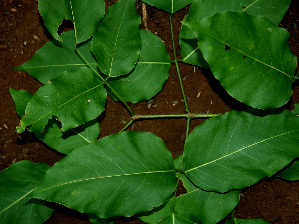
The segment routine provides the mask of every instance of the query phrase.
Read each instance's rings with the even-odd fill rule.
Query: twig
[[[147,17],[146,4],[144,3],[142,3],[142,14],[144,27],[147,31],[148,30],[147,21]]]

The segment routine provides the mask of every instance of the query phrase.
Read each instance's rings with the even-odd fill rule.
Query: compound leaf
[[[55,40],[55,39],[47,43],[34,54],[33,58],[29,61],[18,67],[15,67],[15,69],[24,71],[40,81],[40,82],[44,84],[50,80],[55,78],[65,71],[69,71],[74,70],[80,68],[86,68],[86,65],[79,56],[76,52],[76,48],[74,34],[73,30],[61,34],[62,42]],[[90,49],[91,41],[85,41],[82,45],[78,46],[78,50],[91,65],[96,69],[96,61],[92,54]]]
[[[55,116],[61,121],[62,127],[62,131],[66,131],[94,119],[100,115],[105,108],[106,97],[107,97],[106,91],[98,77],[89,69],[82,68],[77,70],[66,72],[51,81],[50,81],[40,88],[33,97],[27,106],[25,111],[26,115],[21,121],[21,127],[16,128],[18,132],[23,132],[27,126],[30,126],[29,131],[35,131],[33,132],[43,131],[45,126],[52,117]]]
[[[114,77],[127,74],[134,68],[139,57],[141,44],[140,37],[140,26],[141,20],[136,11],[135,0],[122,0],[110,6],[103,20],[100,24],[92,41],[92,51],[95,55],[98,62],[98,66],[102,73],[106,74],[109,77]]]
[[[71,20],[73,21],[75,33],[76,43],[80,43],[86,40],[94,34],[96,29],[99,22],[103,17],[105,12],[105,4],[104,0],[51,0],[53,1],[45,0],[38,0],[38,8],[40,13],[44,20],[44,24],[49,31],[52,36],[56,39],[62,41],[63,39],[59,37],[57,31],[59,26],[64,19]]]
[[[299,156],[299,150],[298,146],[299,136],[299,118],[287,111],[276,114],[260,115],[253,115],[253,113],[233,111],[208,120],[193,130],[187,139],[184,154],[183,169],[186,175],[193,183],[202,188],[210,191],[225,192],[235,189],[240,189],[253,184],[265,177],[269,177],[286,166],[295,158]]]
[[[161,39],[149,31],[145,30],[141,30],[140,33],[142,44],[140,56],[139,60],[136,66],[132,72],[128,76],[124,77],[120,77],[115,80],[110,81],[109,83],[111,86],[126,102],[137,103],[143,100],[148,100],[155,96],[163,87],[168,78],[170,66],[171,66],[170,57]]]
[[[124,133],[109,136],[87,146],[75,150],[63,159],[55,164],[46,174],[45,178],[41,184],[37,186],[34,193],[34,197],[63,204],[70,208],[75,209],[81,212],[95,214],[101,218],[107,218],[117,216],[132,216],[137,213],[148,211],[164,203],[172,194],[176,186],[175,175],[175,171],[171,155],[161,139],[151,133],[131,132],[122,132]]]
[[[21,161],[13,164],[8,168],[0,172],[0,217],[1,223],[18,224],[23,224],[42,223],[49,218],[52,214],[54,210],[46,206],[46,203],[42,201],[36,199],[32,199],[30,195],[36,185],[40,183],[49,167],[47,164],[34,164],[29,161]]]
[[[198,22],[189,22],[184,24],[194,31],[199,38],[198,45],[205,59],[209,64],[212,72],[229,94],[238,100],[250,106],[262,109],[275,108],[282,106],[289,100],[292,94],[292,83],[297,61],[296,57],[291,53],[288,42],[289,34],[285,29],[276,26],[267,19],[262,17],[251,16],[244,12],[227,12],[220,13]]]
[[[177,11],[185,7],[191,3],[192,3],[192,0],[142,0],[142,2],[144,2],[148,4],[156,7],[159,9],[161,9],[170,13],[173,14]]]

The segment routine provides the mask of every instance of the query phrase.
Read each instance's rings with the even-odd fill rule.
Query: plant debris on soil
[[[25,89],[34,94],[42,84],[24,72],[11,69],[30,60],[35,52],[52,38],[43,25],[43,21],[37,10],[37,0],[1,0],[0,5],[0,69],[0,107],[1,111],[0,124],[0,170],[8,168],[12,163],[22,160],[29,160],[36,163],[46,163],[52,166],[64,156],[45,145],[36,138],[33,133],[28,132],[20,134],[15,133],[15,129],[19,124],[20,119],[16,113],[15,107],[9,92],[9,87],[16,89]],[[235,211],[235,217],[245,219],[263,219],[271,223],[288,224],[299,224],[299,183],[285,181],[281,179],[267,179],[243,190],[241,195],[240,202]],[[223,113],[233,110],[242,110],[247,107],[230,97],[208,70],[185,64],[179,63],[184,86],[190,110],[195,113]],[[175,67],[172,65],[167,83],[162,91],[153,99],[147,102],[141,102],[135,105],[130,105],[136,114],[176,114],[186,112]],[[185,139],[186,119],[154,119],[152,120],[141,120],[134,123],[129,130],[150,132],[160,137],[171,152],[174,158],[182,153]],[[108,97],[105,111],[99,118],[101,129],[100,137],[111,135],[121,130],[130,119],[130,115],[122,105]],[[159,36],[164,42],[172,59],[174,58],[173,53],[169,20],[169,14],[150,6],[146,6],[147,17],[142,26]],[[290,50],[299,58],[299,46],[298,42],[299,32],[299,0],[294,0],[280,26],[288,30],[290,34]],[[90,223],[86,215],[61,206],[45,224],[51,224],[68,223],[72,224],[79,223]],[[177,52],[179,52],[178,37],[181,26],[181,22],[187,14],[189,6],[174,14],[174,30]],[[294,109],[294,104],[299,102],[299,88],[298,80],[294,84],[294,92],[290,101],[284,108],[290,110]],[[143,223],[142,221],[132,218],[125,218],[115,223]],[[204,119],[192,119],[190,131],[204,121]],[[138,13],[142,16],[142,3],[137,3]],[[62,25],[61,30],[68,29],[72,27],[67,22]],[[117,0],[106,1],[106,9]],[[297,65],[296,75],[299,70]]]

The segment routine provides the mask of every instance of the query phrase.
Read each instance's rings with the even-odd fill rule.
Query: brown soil
[[[16,113],[13,101],[8,91],[9,87],[16,89],[24,89],[34,93],[41,85],[38,81],[23,72],[14,70],[10,67],[18,66],[30,60],[35,52],[47,42],[51,37],[43,26],[43,22],[37,10],[37,0],[1,0],[0,5],[0,31],[1,35],[0,42],[0,87],[1,91],[0,144],[0,170],[7,168],[13,163],[22,160],[29,160],[36,163],[42,162],[52,165],[62,158],[61,154],[57,153],[35,138],[32,133],[24,133],[20,135],[14,132],[19,123],[20,119]],[[259,218],[264,219],[272,223],[291,224],[299,223],[299,183],[275,179],[262,181],[255,185],[243,190],[240,202],[235,212],[235,218]],[[180,69],[189,105],[192,112],[205,113],[223,113],[231,110],[245,108],[242,104],[229,97],[219,84],[207,70],[202,70],[196,67],[180,63]],[[174,157],[182,153],[186,126],[186,119],[158,119],[138,121],[128,130],[151,132],[162,138]],[[142,102],[132,106],[135,113],[140,114],[170,114],[185,113],[175,67],[172,65],[169,78],[163,90],[154,99],[153,107],[148,107],[148,102]],[[106,110],[100,117],[101,127],[101,137],[114,134],[124,127],[123,121],[128,122],[131,118],[124,107],[108,98]],[[148,28],[163,40],[173,59],[171,37],[169,26],[169,14],[158,10],[152,7],[147,7],[148,15]],[[291,50],[298,58],[299,54],[298,38],[299,34],[299,1],[293,0],[291,7],[280,25],[288,30],[291,36],[290,41]],[[72,224],[79,223],[89,223],[86,216],[65,208],[61,208],[45,223],[50,224],[68,223]],[[187,7],[174,15],[174,28],[176,41],[178,38],[178,34],[180,30],[180,23],[188,12]],[[294,108],[294,103],[299,102],[299,90],[298,82],[294,86],[294,93],[290,102],[284,107],[290,110]],[[205,120],[196,119],[191,121],[191,130]],[[131,219],[119,221],[119,223],[143,223],[138,220]],[[116,1],[107,1],[107,7]],[[176,48],[180,49],[177,41]]]

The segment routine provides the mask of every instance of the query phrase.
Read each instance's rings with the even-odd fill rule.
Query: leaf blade
[[[275,26],[268,20],[262,17],[253,17],[244,12],[238,13],[226,12],[224,13],[219,13],[209,18],[196,22],[187,24],[200,38],[198,45],[202,52],[204,57],[209,64],[212,72],[229,94],[236,99],[253,107],[262,109],[275,108],[282,106],[289,100],[292,94],[292,88],[293,76],[296,66],[296,57],[292,54],[288,45],[289,33],[285,30]],[[226,33],[226,27],[234,28],[234,32]],[[247,28],[243,29],[245,23]]]
[[[187,193],[171,199],[165,204],[151,212],[148,215],[140,217],[141,220],[147,223],[190,223],[215,224],[220,221],[224,218],[238,205],[239,201],[239,191],[234,191],[224,194],[217,193],[213,192],[207,192],[202,190],[198,188],[194,188],[194,190]],[[224,205],[219,207],[219,204]]]
[[[40,183],[47,170],[49,166],[45,164],[34,164],[28,161],[21,161],[11,165],[9,168],[0,172],[0,199],[1,197],[0,206],[0,219],[2,223],[13,223],[17,224],[26,223],[41,223],[49,218],[52,214],[54,210],[47,207],[45,203],[38,200],[34,200],[29,196],[37,184]]]
[[[299,153],[297,145],[299,137],[298,123],[299,119],[287,111],[277,114],[273,114],[265,116],[256,116],[246,112],[241,112],[233,111],[228,113],[204,122],[202,126],[194,129],[187,139],[184,155],[184,165],[185,173],[192,182],[206,190],[221,192],[226,192],[233,189],[239,189],[255,183],[265,177],[271,176],[291,162],[294,158],[298,157]]]
[[[298,160],[292,163],[287,167],[280,173],[277,175],[275,175],[275,177],[279,177],[289,181],[298,181],[299,179],[299,162]]]
[[[232,0],[225,3],[224,5],[222,0],[202,0],[198,1],[193,1],[188,14],[184,20],[186,22],[199,21],[208,17],[210,17],[218,13],[227,11],[238,12],[244,11],[251,15],[258,16],[263,16],[267,18],[272,21],[276,25],[278,25],[284,16],[292,0],[282,1],[258,1],[252,0],[244,2],[243,1],[241,5],[239,0]],[[201,52],[197,45],[197,38],[190,29],[182,25],[182,29],[180,33],[180,42],[182,58],[184,62],[194,65],[197,65],[206,68],[210,67],[209,66],[203,57]]]
[[[11,88],[9,88],[9,91],[12,97],[15,104],[17,114],[21,117],[24,117],[25,115],[25,109],[27,105],[31,99],[33,95],[29,92],[25,90],[15,90]]]
[[[52,36],[57,40],[62,41],[62,37],[58,36],[57,29],[64,19],[73,21],[75,30],[76,44],[84,41],[94,34],[98,23],[103,17],[105,12],[105,2],[102,0],[96,0],[98,1],[90,0],[81,1],[79,0],[72,0],[68,1],[62,0],[55,0],[50,2],[46,0],[38,0],[38,8],[40,13],[44,20],[44,24],[49,31]],[[91,4],[94,7],[90,7]],[[84,4],[81,3],[84,2]]]
[[[155,96],[163,87],[168,78],[170,66],[171,66],[170,57],[161,39],[156,36],[149,31],[144,30],[140,30],[140,34],[142,42],[140,57],[135,68],[129,75],[125,77],[121,77],[116,80],[109,81],[109,83],[113,89],[115,89],[122,97],[126,102],[135,103],[139,102],[143,100],[148,100]]]
[[[141,44],[139,30],[141,20],[136,11],[134,0],[122,0],[113,4],[108,10],[105,17],[100,24],[93,38],[91,48],[97,59],[99,69],[109,77],[115,77],[127,74],[133,69],[139,57]]]
[[[100,127],[99,123],[97,119],[92,120],[81,125],[76,128],[73,128],[65,132],[62,132],[60,123],[55,119],[53,119],[48,122],[43,132],[34,132],[38,139],[42,141],[52,148],[59,152],[67,155],[77,148],[85,146],[92,143],[96,141],[100,133]]]
[[[81,212],[93,213],[102,218],[107,218],[117,216],[131,216],[137,213],[147,211],[163,203],[173,192],[176,186],[175,177],[175,172],[170,152],[166,148],[162,140],[150,133],[123,132],[123,133],[110,136],[102,139],[95,143],[83,148],[76,150],[59,162],[54,165],[47,173],[44,181],[35,190],[35,196],[46,200],[59,202],[77,210]],[[72,169],[72,164],[76,164],[77,169]],[[91,193],[88,189],[94,189]]]
[[[30,125],[29,131],[43,131],[45,126],[52,117],[53,116],[57,116],[62,124],[62,130],[65,131],[74,128],[95,118],[100,115],[105,108],[106,97],[107,97],[106,91],[101,82],[91,70],[82,68],[77,70],[66,72],[50,82],[41,87],[33,97],[26,109],[26,116],[21,121],[21,126],[17,130],[20,132],[24,131],[26,127]]]
[[[88,67],[76,53],[76,47],[75,43],[74,30],[65,32],[60,35],[63,42],[58,42],[57,40],[53,40],[47,43],[35,53],[31,60],[27,62],[20,66],[13,68],[15,69],[27,72],[29,74],[44,84],[53,79],[57,77],[62,73],[66,71],[71,71],[80,68],[84,68]],[[87,42],[79,46],[78,45],[78,49],[87,61],[96,69],[96,61],[92,55],[90,48],[91,41],[87,41]]]

